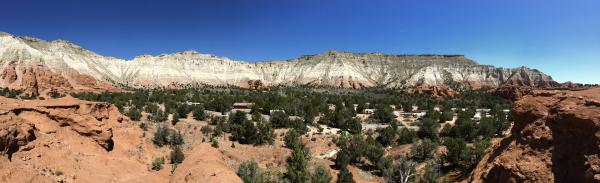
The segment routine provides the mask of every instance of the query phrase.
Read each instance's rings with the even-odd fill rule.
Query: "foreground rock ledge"
[[[20,183],[25,182],[145,182],[242,182],[232,168],[228,167],[221,152],[206,143],[196,144],[189,144],[191,150],[186,150],[186,160],[171,174],[171,164],[165,164],[163,169],[159,171],[150,170],[150,165],[156,157],[168,157],[170,151],[168,147],[159,148],[152,143],[149,136],[151,132],[145,132],[139,127],[139,123],[130,121],[120,113],[114,105],[108,103],[84,101],[68,97],[57,99],[26,101],[0,97],[0,182]]]
[[[535,91],[529,96],[525,96],[514,105],[513,112],[515,123],[510,136],[497,145],[493,149],[478,165],[470,177],[470,182],[600,182],[600,87],[581,91]]]

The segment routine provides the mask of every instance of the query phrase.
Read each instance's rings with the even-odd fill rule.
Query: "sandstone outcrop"
[[[494,94],[513,101],[516,101],[527,95],[531,95],[534,89],[535,88],[523,86],[505,85],[495,89]]]
[[[31,141],[35,140],[35,136],[34,132],[35,126],[18,117],[13,114],[8,115],[4,115],[0,116],[0,155],[7,155],[10,160],[13,153],[17,151],[22,147],[26,145]]]
[[[442,85],[438,86],[433,86],[422,85],[411,88],[405,89],[405,92],[410,93],[423,94],[430,95],[436,97],[451,97],[455,95],[456,93],[453,89],[447,86]]]
[[[510,136],[502,140],[478,165],[470,177],[470,182],[600,182],[600,87],[577,91],[553,90],[536,90],[515,103],[513,110],[515,122]]]
[[[0,85],[23,89],[29,92],[36,91],[36,87],[43,88],[50,86],[59,87],[90,87],[102,82],[119,86],[144,87],[196,84],[221,85],[233,85],[254,88],[282,85],[289,86],[316,86],[352,88],[385,87],[393,88],[402,87],[412,87],[421,85],[462,87],[466,88],[495,87],[508,83],[523,86],[545,87],[556,85],[551,77],[537,70],[523,67],[517,68],[498,68],[487,65],[481,65],[462,55],[389,55],[378,53],[353,53],[332,51],[315,55],[307,55],[294,59],[282,61],[256,62],[235,61],[228,58],[188,51],[155,56],[147,55],[139,56],[129,61],[100,55],[63,40],[48,41],[27,37],[17,37],[7,34],[0,34],[0,76],[3,80]],[[26,76],[21,73],[33,73]],[[36,69],[29,72],[31,67]]]
[[[203,143],[197,145],[186,154],[186,159],[175,171],[170,181],[175,183],[188,182],[200,182],[223,183],[240,183],[243,181],[237,176],[236,171],[227,166],[222,154],[216,149],[212,147],[207,143]]]
[[[24,101],[5,98],[0,98],[1,103],[0,108],[0,125],[4,127],[2,131],[8,131],[8,133],[1,133],[0,135],[5,134],[9,136],[18,137],[13,139],[14,143],[4,143],[7,144],[22,144],[21,147],[28,141],[35,139],[35,135],[33,133],[33,129],[39,128],[44,132],[50,132],[55,131],[47,128],[48,123],[53,123],[61,127],[68,127],[73,131],[83,136],[91,138],[100,146],[109,151],[113,149],[112,130],[107,121],[116,122],[121,115],[115,107],[108,103],[91,102],[83,101],[68,97],[63,99],[59,99],[40,101]],[[14,145],[6,147],[16,147]]]
[[[162,157],[168,159],[170,151],[168,147],[159,148],[152,143],[151,139],[152,127],[146,132],[140,128],[138,122],[133,122],[120,114],[116,107],[108,103],[83,101],[68,96],[58,99],[37,100],[27,101],[0,97],[0,182],[155,182],[241,182],[234,169],[228,167],[221,153],[207,143],[185,144],[192,149],[186,151],[186,158],[171,175],[171,164],[165,164],[163,169],[159,171],[150,170],[150,165],[155,158]]]

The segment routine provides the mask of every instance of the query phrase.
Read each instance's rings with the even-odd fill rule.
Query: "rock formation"
[[[502,140],[477,166],[470,178],[472,182],[600,182],[600,87],[580,91],[542,90],[532,91],[530,95],[522,97],[513,107],[513,113],[515,121],[510,136]]]
[[[253,62],[235,61],[227,58],[190,51],[155,56],[145,55],[139,56],[130,61],[99,55],[64,40],[48,41],[27,37],[17,37],[4,33],[0,33],[0,86],[22,89],[30,93],[35,93],[50,87],[65,88],[91,88],[108,83],[118,86],[141,87],[195,84],[230,85],[257,88],[280,85],[295,86],[321,86],[351,88],[382,87],[412,87],[422,85],[434,86],[443,85],[468,88],[495,87],[508,83],[523,86],[552,86],[556,84],[550,77],[537,70],[523,67],[517,68],[498,68],[487,65],[481,65],[462,55],[387,55],[379,53],[371,53],[361,54],[331,51],[316,55],[308,55],[285,61]]]
[[[196,146],[186,154],[186,160],[175,171],[171,180],[171,182],[200,182],[223,183],[241,183],[242,181],[234,171],[222,171],[225,170],[232,170],[227,165],[223,158],[222,154],[217,149],[213,148],[207,143],[203,143]]]
[[[430,95],[436,97],[451,97],[455,95],[456,93],[453,89],[447,86],[443,85],[431,86],[424,85],[420,85],[413,88],[408,88],[404,90],[405,92],[409,93],[413,93]]]
[[[168,157],[169,151],[168,147],[159,148],[154,145],[146,133],[135,123],[122,116],[112,104],[79,100],[67,96],[59,99],[25,101],[0,97],[0,182],[181,182],[213,182],[213,180],[224,180],[228,182],[241,182],[233,169],[226,166],[221,153],[206,143],[198,144],[191,144],[193,151],[186,154],[186,159],[177,169],[174,175],[170,174],[171,169],[168,163],[162,171],[154,171],[149,169],[151,162],[158,157]],[[194,170],[191,176],[187,170]],[[194,164],[199,162],[211,164]]]

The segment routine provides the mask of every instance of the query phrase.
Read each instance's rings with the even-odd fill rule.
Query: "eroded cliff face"
[[[525,96],[514,105],[513,112],[515,122],[509,137],[505,139],[498,145],[481,161],[470,177],[472,182],[600,182],[600,87],[579,91],[539,90],[531,91],[529,95]]]
[[[499,68],[479,64],[461,55],[386,55],[378,53],[360,54],[331,51],[322,54],[302,56],[293,60],[262,62],[246,62],[189,51],[154,56],[146,55],[139,56],[130,61],[102,56],[66,41],[58,40],[49,42],[29,37],[16,37],[5,33],[0,35],[0,85],[35,91],[34,83],[43,88],[47,81],[41,82],[39,78],[51,77],[51,81],[57,82],[49,85],[60,87],[91,87],[101,82],[134,87],[161,86],[188,84],[230,85],[259,88],[278,85],[301,86],[326,86],[350,88],[383,87],[411,87],[425,85],[431,86],[446,85],[453,87],[477,88],[482,87],[496,87],[505,83],[541,87],[556,85],[552,78],[534,69],[524,68]],[[53,73],[34,78],[24,76],[33,67],[37,73]]]

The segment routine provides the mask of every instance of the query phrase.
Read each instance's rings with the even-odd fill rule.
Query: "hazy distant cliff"
[[[43,90],[54,87],[68,87],[75,88],[95,87],[101,84],[121,84],[135,87],[153,85],[168,85],[174,83],[201,83],[213,85],[236,85],[245,87],[257,83],[264,86],[281,85],[305,85],[355,88],[374,87],[407,87],[419,85],[446,85],[471,87],[488,86],[495,87],[507,82],[515,84],[533,86],[548,86],[555,83],[552,78],[536,70],[523,67],[517,68],[499,68],[479,64],[461,55],[386,55],[378,53],[360,54],[330,51],[322,54],[305,56],[295,59],[283,61],[255,62],[234,61],[226,58],[189,51],[154,56],[144,55],[128,60],[102,56],[64,40],[46,41],[28,37],[16,37],[6,33],[0,33],[0,85],[29,90]]]

